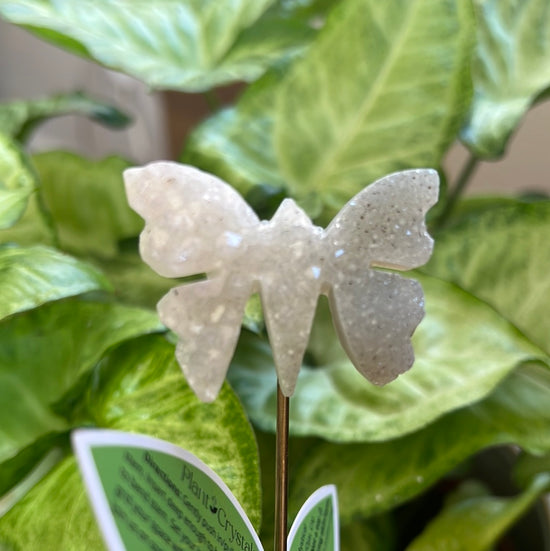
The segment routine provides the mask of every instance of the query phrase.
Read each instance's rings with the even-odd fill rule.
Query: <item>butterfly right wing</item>
[[[326,229],[327,249],[331,254],[332,262],[337,270],[344,271],[354,266],[360,269],[368,269],[375,266],[400,270],[412,269],[422,265],[429,259],[433,248],[433,240],[428,233],[425,224],[425,216],[430,207],[434,205],[438,198],[439,180],[437,172],[431,169],[401,171],[385,176],[365,188],[349,201],[336,216]]]
[[[423,316],[424,297],[420,283],[396,274],[373,270],[375,266],[399,269],[412,269],[425,263],[432,253],[433,241],[427,232],[424,219],[427,211],[437,200],[438,188],[438,176],[434,170],[411,170],[386,176],[366,188],[345,205],[326,230],[326,250],[329,258],[327,274],[328,297],[335,327],[342,345],[354,365],[367,379],[376,384],[386,384],[408,369],[414,360],[410,337]]]
[[[349,279],[345,290],[338,287],[329,291],[329,302],[333,318],[333,322],[340,341],[348,356],[358,371],[371,382],[378,385],[385,385],[410,368],[414,361],[414,354],[410,340],[411,335],[424,316],[424,298],[422,288],[418,282],[395,274],[376,271],[370,271],[361,278]]]

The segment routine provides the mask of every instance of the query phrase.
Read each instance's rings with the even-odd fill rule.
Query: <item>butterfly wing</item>
[[[423,316],[423,292],[418,282],[385,272],[372,270],[373,266],[401,269],[412,269],[425,263],[432,253],[433,241],[427,232],[424,219],[427,211],[437,200],[438,188],[438,176],[434,170],[415,170],[392,174],[379,180],[361,192],[344,207],[326,230],[326,248],[330,261],[328,265],[328,296],[336,330],[343,346],[355,366],[367,379],[376,384],[386,384],[410,367],[414,360],[410,337]]]
[[[429,169],[404,171],[388,175],[365,188],[344,206],[326,229],[327,247],[331,252],[334,264],[339,271],[339,266],[355,266],[366,269],[376,266],[402,270],[411,269],[424,264],[430,257],[434,243],[427,231],[425,223],[425,213],[437,202],[439,179],[436,171]],[[353,260],[349,260],[349,253],[353,254]]]
[[[145,220],[146,224],[140,238],[140,252],[143,259],[159,274],[166,277],[180,277],[203,273],[208,273],[209,279],[173,288],[159,303],[158,310],[161,321],[179,336],[176,355],[190,386],[203,401],[212,401],[219,392],[238,339],[245,305],[251,293],[253,283],[249,275],[235,268],[235,260],[246,253],[246,231],[259,223],[257,216],[241,197],[228,185],[215,177],[188,166],[167,162],[158,162],[139,168],[125,170],[124,177],[129,203]]]
[[[223,270],[230,266],[233,258],[242,253],[243,231],[258,224],[259,220],[254,212],[236,191],[220,179],[192,167],[170,162],[156,162],[143,167],[127,169],[124,173],[125,186],[130,206],[145,219],[146,225],[140,237],[140,252],[143,259],[159,274],[166,277],[180,277]]]
[[[178,335],[179,339],[176,349],[176,356],[188,383],[200,399],[205,402],[211,402],[216,398],[222,385],[239,337],[244,309],[251,292],[251,285],[222,277],[215,277],[175,288],[165,295],[157,306],[161,320]]]
[[[334,325],[342,345],[357,370],[371,382],[378,385],[386,384],[411,367],[415,356],[409,339],[424,315],[423,306],[424,302],[422,288],[417,281],[404,278],[396,274],[370,271],[367,278],[363,278],[362,282],[355,281],[343,292],[338,288],[329,293],[329,299]]]

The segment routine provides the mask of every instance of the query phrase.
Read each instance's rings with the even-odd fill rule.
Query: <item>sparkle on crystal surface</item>
[[[202,401],[211,401],[217,396],[236,346],[246,302],[252,293],[259,291],[281,390],[287,396],[292,395],[308,341],[319,294],[327,294],[339,339],[354,365],[367,379],[376,384],[385,384],[409,368],[415,360],[409,338],[423,316],[423,292],[418,282],[373,267],[407,270],[423,265],[431,255],[433,242],[426,230],[424,219],[426,211],[437,201],[438,177],[433,169],[411,170],[389,175],[370,185],[348,202],[325,230],[314,225],[306,214],[290,199],[285,199],[271,220],[261,222],[239,194],[223,181],[192,167],[169,162],[157,162],[144,167],[125,170],[124,176],[130,205],[145,219],[146,224],[140,239],[140,251],[143,258],[152,268],[165,277],[179,277],[206,273],[207,279],[175,287],[157,304],[161,321],[179,336],[176,355],[190,385]]]

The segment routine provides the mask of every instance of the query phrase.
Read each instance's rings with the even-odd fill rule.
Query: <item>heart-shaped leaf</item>
[[[413,337],[416,360],[413,368],[383,388],[372,386],[355,370],[338,345],[327,314],[318,318],[310,348],[310,360],[322,367],[302,368],[292,403],[290,415],[290,430],[293,435],[316,435],[332,440],[353,442],[378,441],[396,437],[418,429],[444,413],[479,400],[493,390],[496,385],[520,363],[535,358],[547,361],[547,357],[490,307],[451,284],[432,278],[421,277],[425,293],[426,315]],[[276,417],[276,380],[268,344],[257,337],[246,335],[240,341],[236,356],[229,373],[230,380],[244,402],[253,422],[263,429],[274,430]]]
[[[410,0],[345,0],[332,12],[318,38],[308,49],[305,57],[293,65],[279,95],[275,115],[275,141],[279,163],[291,193],[300,199],[319,194],[324,204],[334,209],[341,206],[367,184],[388,173],[404,168],[438,166],[444,152],[454,138],[463,110],[467,107],[469,83],[468,56],[474,25],[470,1]]]
[[[40,246],[28,247],[8,246],[4,245],[0,247],[0,319],[14,313],[33,308],[47,302],[96,290],[110,290],[110,285],[103,275],[91,266],[52,249]]]
[[[550,6],[546,0],[475,0],[477,15],[477,46],[472,68],[474,95],[469,117],[461,133],[461,138],[477,157],[494,158],[503,154],[509,138],[525,113],[538,96],[550,86]]]
[[[296,53],[309,38],[311,31],[307,26],[294,24],[285,18],[268,14],[262,17],[274,0],[218,0],[207,4],[194,0],[176,2],[169,0],[158,0],[154,2],[126,0],[82,0],[78,2],[58,2],[50,0],[26,0],[22,1],[1,0],[0,14],[9,21],[30,28],[36,33],[60,46],[91,58],[108,67],[122,71],[141,79],[153,88],[166,88],[197,92],[232,81],[255,80],[275,59]]]

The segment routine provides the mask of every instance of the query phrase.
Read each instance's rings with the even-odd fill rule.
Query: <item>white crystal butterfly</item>
[[[190,385],[202,401],[214,401],[222,384],[237,343],[246,302],[253,292],[259,292],[281,389],[284,395],[292,396],[307,344],[319,294],[327,295],[340,342],[358,371],[374,384],[385,384],[409,368],[414,360],[410,337],[423,316],[423,293],[419,283],[392,273],[371,269],[377,267],[407,270],[423,265],[431,255],[433,242],[426,229],[424,219],[426,212],[437,201],[438,177],[434,170],[411,170],[388,175],[367,187],[346,204],[326,229],[315,226],[304,212],[290,199],[284,200],[270,221],[261,221],[237,192],[222,180],[192,167],[169,162],[157,162],[144,167],[127,169],[124,174],[129,203],[146,221],[140,240],[140,251],[143,259],[163,277],[180,277],[206,273],[207,279],[174,287],[158,304],[160,319],[180,337],[175,354]]]

